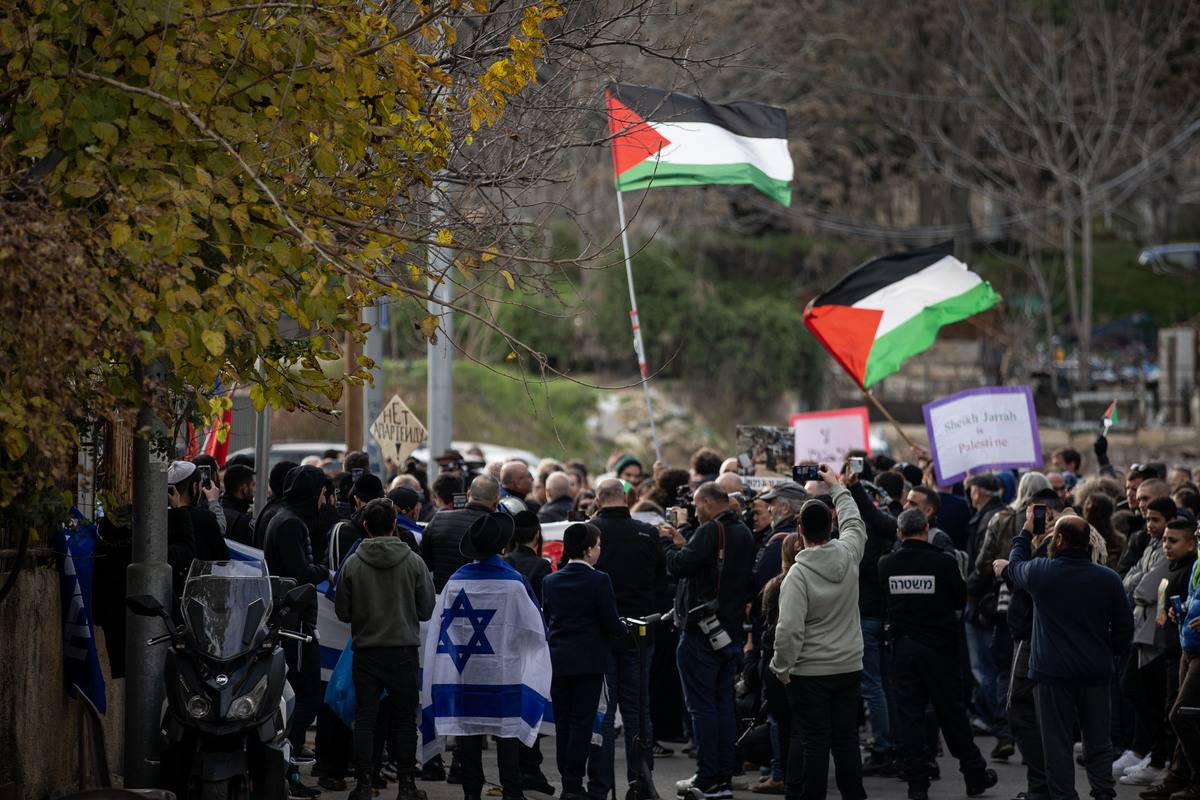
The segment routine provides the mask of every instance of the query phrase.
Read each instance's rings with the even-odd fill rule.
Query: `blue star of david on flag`
[[[465,591],[460,591],[452,605],[443,611],[436,653],[447,654],[461,675],[471,655],[485,655],[494,654],[494,650],[485,635],[486,628],[497,612],[496,609],[483,609],[477,610],[472,607]],[[465,619],[472,625],[472,633],[466,644],[460,646],[454,642],[449,633],[450,626],[455,619]]]

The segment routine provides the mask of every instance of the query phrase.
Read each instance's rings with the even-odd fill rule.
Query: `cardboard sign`
[[[795,463],[825,463],[839,473],[848,452],[852,450],[861,450],[870,453],[868,409],[864,406],[843,409],[792,414],[789,421],[794,433]]]
[[[394,395],[370,427],[370,434],[379,444],[383,457],[399,464],[424,442],[427,432],[424,425],[408,408],[398,395]]]
[[[795,464],[794,449],[794,442],[790,429],[782,426],[738,425],[736,429],[736,446],[739,454],[746,457],[748,463],[743,465],[757,477],[791,478],[791,467]]]
[[[1031,389],[1027,386],[991,387],[966,390],[922,406],[938,485],[949,485],[964,479],[969,473],[994,469],[1041,467],[1043,463],[1037,420]]]

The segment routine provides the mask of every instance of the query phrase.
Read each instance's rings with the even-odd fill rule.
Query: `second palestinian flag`
[[[987,310],[1001,299],[985,281],[952,255],[952,243],[946,242],[930,248],[885,256],[865,263],[847,275],[834,287],[811,301],[804,313],[804,324],[859,385],[866,388],[898,370],[905,360],[931,347],[940,327]]]
[[[606,90],[609,128],[612,135],[613,155],[618,191],[629,191],[655,187],[715,184],[750,184],[784,206],[791,204],[790,182],[795,174],[787,145],[787,123],[785,110],[749,101],[718,105],[689,95],[648,87],[612,84]]]

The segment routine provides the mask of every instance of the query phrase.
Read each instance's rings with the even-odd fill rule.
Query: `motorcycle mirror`
[[[133,613],[140,616],[156,617],[162,615],[164,611],[163,607],[159,601],[154,597],[150,595],[135,595],[126,598],[126,607]]]
[[[315,600],[316,594],[316,588],[311,584],[304,584],[291,589],[284,595],[283,602],[283,606],[291,608],[310,605]]]

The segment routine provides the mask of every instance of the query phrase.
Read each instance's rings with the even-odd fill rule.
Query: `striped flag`
[[[783,109],[763,104],[743,101],[720,105],[690,95],[643,86],[611,84],[605,92],[617,187],[620,192],[658,187],[721,184],[750,184],[784,206],[790,205],[794,169],[787,143],[787,117]]]
[[[884,256],[859,266],[828,291],[811,301],[804,313],[804,324],[849,374],[864,389],[900,369],[905,360],[931,347],[941,327],[971,316],[996,305],[1001,299],[988,283],[953,256],[951,241],[928,248]]]
[[[447,582],[433,612],[422,652],[421,732],[423,761],[436,751],[435,741],[449,735],[489,735],[519,739],[528,746],[534,745],[550,696],[552,669],[542,614],[523,576],[497,556],[463,566]]]
[[[1115,399],[1110,405],[1106,411],[1103,418],[1103,425],[1105,433],[1115,424],[1119,421],[1117,410],[1117,402]]]

